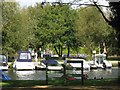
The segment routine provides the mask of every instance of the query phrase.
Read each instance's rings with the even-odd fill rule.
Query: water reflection
[[[4,72],[14,80],[45,80],[46,78],[46,72],[44,71],[35,70],[31,71],[21,71],[9,70]],[[118,78],[118,68],[116,67],[111,68],[113,69],[109,69],[103,70],[105,69],[99,69],[87,71],[84,71],[84,74],[88,74],[88,79],[95,79],[110,78]],[[64,74],[61,72],[60,72],[50,71],[48,75],[50,77],[60,77]],[[71,73],[72,72],[73,73],[77,73],[75,74],[82,73],[80,71],[70,70],[72,71],[67,71]]]
[[[102,69],[92,70],[89,72],[88,73],[90,79],[94,79],[94,78],[98,79],[105,78],[118,78],[118,69],[119,68],[115,67],[111,69],[105,69],[107,70]]]

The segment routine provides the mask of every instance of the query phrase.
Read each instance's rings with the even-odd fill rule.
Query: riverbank
[[[111,62],[113,68],[114,67],[118,67],[118,61],[114,61],[110,60],[112,61],[108,61]]]

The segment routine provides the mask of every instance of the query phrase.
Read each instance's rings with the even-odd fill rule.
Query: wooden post
[[[66,64],[67,62],[65,57],[64,59],[63,67],[64,71],[64,76],[66,76]]]
[[[48,86],[48,62],[46,58],[46,83]]]
[[[82,76],[81,81],[82,79],[82,85],[84,85],[84,77],[83,66],[83,60],[81,63],[81,72]]]

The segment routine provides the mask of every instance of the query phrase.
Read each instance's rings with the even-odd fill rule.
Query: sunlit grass
[[[0,87],[5,86],[9,86],[10,83],[4,82],[0,82]]]

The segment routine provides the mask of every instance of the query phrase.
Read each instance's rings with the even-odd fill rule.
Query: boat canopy
[[[28,51],[20,51],[19,50],[18,55],[17,61],[20,62],[32,62],[32,57],[30,52]]]

